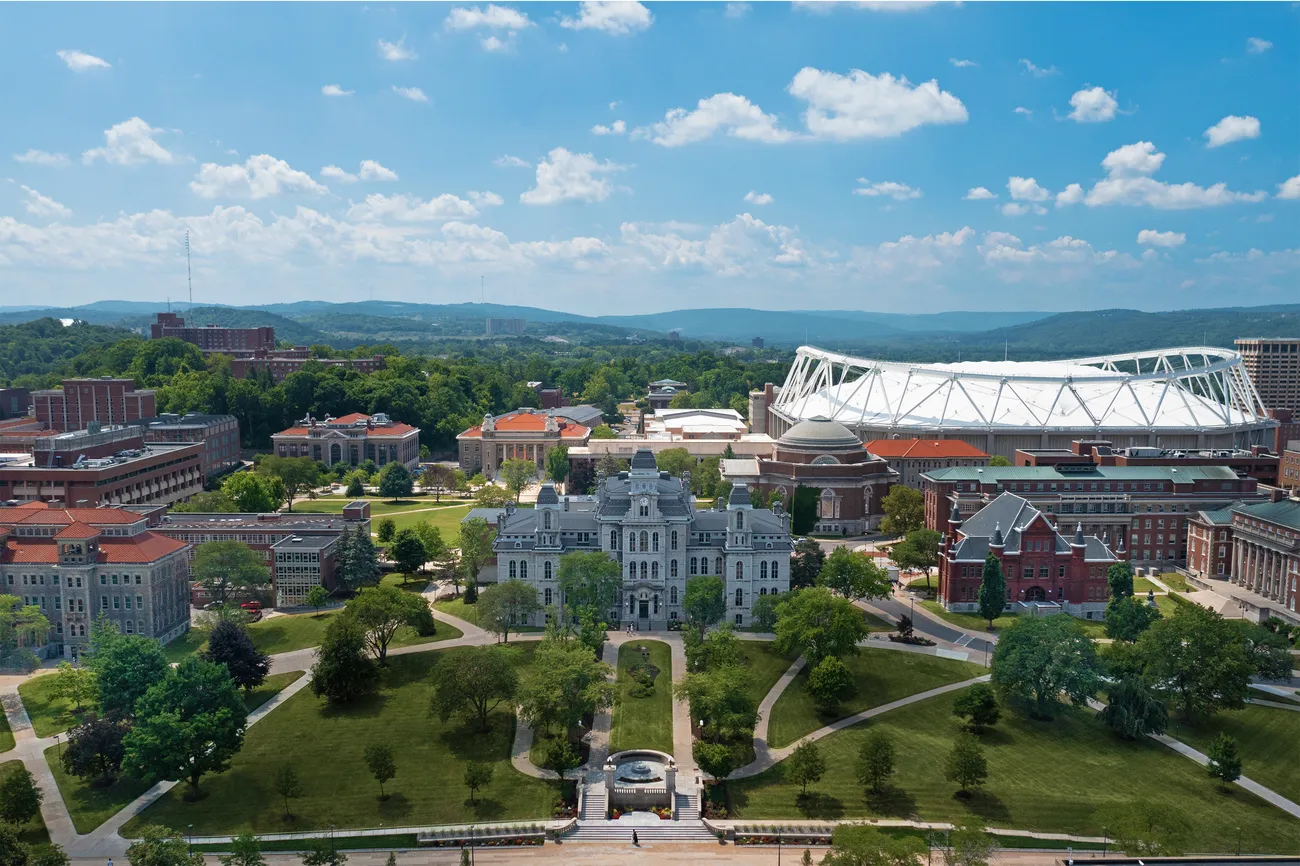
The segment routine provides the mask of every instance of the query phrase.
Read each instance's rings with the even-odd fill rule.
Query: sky
[[[1300,302],[1300,5],[1285,3],[537,3],[509,4],[2,4],[0,12],[0,189],[0,306],[187,298],[185,234],[189,231],[195,303],[255,304],[310,299],[513,303],[599,315],[713,307],[931,312],[946,310],[1170,309]]]

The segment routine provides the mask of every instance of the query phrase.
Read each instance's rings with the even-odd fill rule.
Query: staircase
[[[606,801],[607,797],[603,784],[599,785],[589,785],[585,790],[582,807],[579,816],[579,823],[591,821],[605,821],[607,817]]]
[[[677,810],[677,822],[697,822],[700,818],[700,810],[698,800],[698,795],[680,793],[676,794]]]
[[[608,821],[590,822],[580,821],[577,831],[565,837],[565,842],[621,842],[630,844],[632,832],[636,831],[640,844],[644,845],[659,842],[701,842],[716,841],[716,837],[704,828],[698,820],[685,823],[678,821],[660,821],[658,825],[632,825],[622,822]]]

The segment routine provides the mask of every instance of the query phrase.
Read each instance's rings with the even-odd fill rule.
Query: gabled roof
[[[865,443],[866,449],[871,453],[883,458],[936,459],[959,458],[990,458],[988,454],[964,441],[953,439],[877,439]]]
[[[545,432],[548,417],[552,417],[558,426],[561,438],[574,439],[585,439],[590,433],[590,428],[571,421],[558,414],[548,416],[548,412],[520,410],[493,418],[493,425],[496,433],[540,433]],[[477,425],[462,432],[457,438],[482,438],[482,425]]]
[[[32,502],[9,508],[0,508],[0,524],[25,525],[48,525],[67,526],[78,523],[94,526],[103,525],[122,525],[140,522],[145,519],[143,515],[121,509],[108,507],[100,508],[52,508],[45,502]]]
[[[1300,530],[1300,500],[1294,499],[1289,499],[1276,502],[1269,502],[1240,507],[1237,512],[1249,518],[1275,523],[1293,529]]]
[[[70,524],[53,536],[60,539],[79,539],[92,538],[101,534],[100,530],[94,528],[84,523],[77,522]]]

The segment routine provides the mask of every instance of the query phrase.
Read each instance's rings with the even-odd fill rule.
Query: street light
[[[60,734],[55,734],[54,736],[56,740],[56,746],[57,754],[61,757],[61,743]]]
[[[193,824],[189,824],[187,828],[187,845],[188,853],[192,853],[192,844],[193,828]]]
[[[1103,826],[1103,857],[1107,856],[1108,848],[1108,827]]]

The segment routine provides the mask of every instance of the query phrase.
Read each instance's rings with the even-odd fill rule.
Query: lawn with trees
[[[1249,705],[1242,710],[1221,712],[1209,719],[1193,724],[1175,719],[1166,733],[1206,753],[1218,735],[1227,734],[1236,740],[1241,755],[1242,774],[1294,801],[1300,801],[1300,763],[1295,758],[1296,745],[1300,742],[1300,713],[1273,707]]]
[[[610,752],[638,748],[651,749],[669,753],[673,751],[672,696],[672,677],[670,647],[661,641],[635,640],[623,643],[619,649],[617,671],[617,702],[613,710],[610,744]]]
[[[40,813],[38,811],[33,817],[16,825],[19,840],[30,845],[40,845],[47,844],[50,840]],[[4,787],[11,777],[25,769],[23,763],[17,760],[0,763],[0,790]],[[8,853],[4,848],[3,840],[0,840],[0,862],[10,863],[5,857]]]

